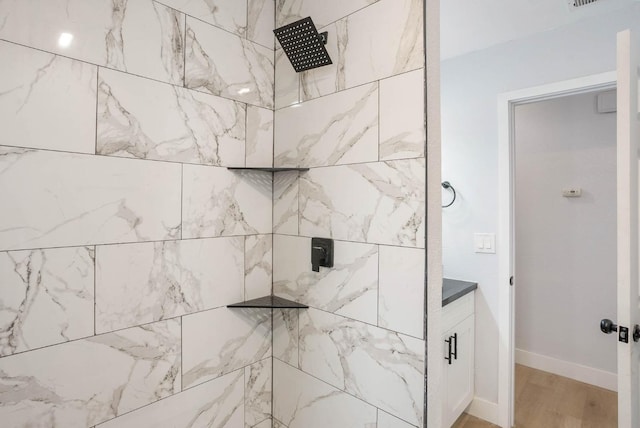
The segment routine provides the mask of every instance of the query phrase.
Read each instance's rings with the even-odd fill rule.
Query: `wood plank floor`
[[[559,376],[516,364],[516,386],[515,390],[516,414],[516,428],[617,428],[617,393],[604,389]],[[454,424],[452,428],[492,428],[497,426],[468,415],[463,414],[459,420]]]

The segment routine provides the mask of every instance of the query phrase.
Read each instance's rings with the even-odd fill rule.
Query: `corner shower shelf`
[[[229,308],[268,308],[291,309],[304,309],[309,307],[307,306],[290,300],[275,296],[271,295],[233,304],[226,306]]]
[[[227,167],[228,170],[251,171],[275,172],[296,171],[308,171],[310,168],[287,167],[276,168],[270,167]]]

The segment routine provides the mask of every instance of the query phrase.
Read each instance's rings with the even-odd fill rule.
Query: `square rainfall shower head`
[[[326,43],[324,35],[319,34],[311,18],[308,17],[274,30],[276,36],[296,72],[299,72],[331,64],[333,64],[324,45]]]

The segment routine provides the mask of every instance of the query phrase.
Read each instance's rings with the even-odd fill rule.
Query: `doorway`
[[[514,287],[509,286],[513,275],[517,272],[516,246],[514,240],[516,233],[515,215],[516,185],[515,167],[516,163],[516,111],[518,107],[533,103],[552,100],[571,95],[586,94],[615,88],[616,73],[606,73],[504,94],[499,99],[499,118],[500,140],[499,144],[500,204],[500,227],[498,235],[498,245],[502,250],[499,257],[499,303],[500,309],[498,322],[500,334],[499,351],[499,379],[498,416],[500,427],[513,426],[515,421],[515,380],[516,346],[515,309],[516,305]],[[516,275],[515,289],[518,289],[518,280]],[[577,184],[566,184],[570,187],[577,187]],[[562,325],[555,328],[561,329]],[[615,348],[615,344],[610,345]]]
[[[517,280],[514,305],[515,333],[515,426],[583,426],[589,424],[604,427],[617,427],[617,363],[615,338],[601,334],[597,322],[604,317],[616,318],[616,135],[615,90],[598,90],[514,105],[514,275]]]

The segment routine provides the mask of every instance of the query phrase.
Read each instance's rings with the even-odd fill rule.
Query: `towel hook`
[[[442,205],[442,208],[446,208],[452,206],[456,199],[457,195],[455,189],[448,181],[445,181],[441,183],[441,184],[444,189],[447,189],[452,191],[453,195],[451,202],[445,205]]]

